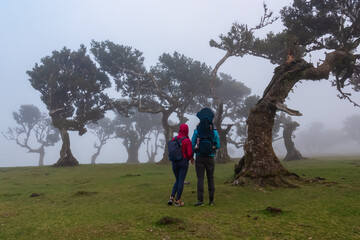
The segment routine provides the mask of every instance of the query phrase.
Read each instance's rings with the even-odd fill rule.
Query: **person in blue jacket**
[[[214,128],[212,121],[214,117],[214,115],[210,109],[206,108],[197,113],[197,117],[201,120],[197,127],[194,131],[192,138],[192,146],[196,155],[195,165],[197,178],[197,202],[194,206],[204,206],[204,181],[205,171],[207,177],[209,196],[209,205],[214,205],[214,197],[215,187],[214,180],[215,158],[216,149],[220,149],[220,142],[218,132]],[[207,142],[209,142],[209,147],[206,146]]]

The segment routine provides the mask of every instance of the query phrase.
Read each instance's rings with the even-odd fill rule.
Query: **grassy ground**
[[[193,207],[196,200],[196,179],[194,166],[190,166],[187,179],[191,183],[185,186],[183,197],[186,206],[179,208],[166,205],[174,179],[170,167],[153,164],[127,165],[123,164],[95,165],[85,165],[69,168],[38,167],[0,168],[0,239],[185,239],[360,239],[360,186],[360,158],[346,158],[328,159],[309,159],[297,162],[283,163],[287,168],[306,179],[314,179],[314,183],[303,183],[299,189],[268,189],[254,190],[241,187],[235,187],[225,182],[232,178],[233,164],[217,165],[215,173],[216,189],[215,206]],[[282,209],[283,213],[273,214],[265,210],[268,206]],[[316,177],[326,178],[315,182]],[[41,196],[29,197],[35,193]]]

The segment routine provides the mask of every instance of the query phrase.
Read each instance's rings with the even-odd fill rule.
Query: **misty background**
[[[210,39],[218,40],[218,35],[227,33],[233,22],[245,23],[252,27],[258,24],[263,13],[263,0],[248,1],[242,0],[186,0],[180,1],[158,0],[147,1],[143,0],[30,0],[0,0],[0,42],[2,49],[0,57],[1,109],[0,132],[6,132],[8,127],[16,126],[12,113],[19,110],[20,105],[33,104],[43,112],[47,112],[45,105],[41,102],[39,93],[31,87],[26,71],[31,70],[43,57],[48,56],[55,50],[61,50],[64,46],[75,51],[83,44],[89,48],[91,40],[100,41],[110,40],[118,44],[128,45],[143,52],[146,67],[154,66],[160,54],[178,52],[213,67],[226,52],[208,46]],[[360,114],[360,110],[347,101],[338,99],[336,90],[329,81],[311,82],[304,81],[295,87],[286,103],[289,107],[300,111],[304,116],[291,118],[300,124],[294,140],[296,148],[306,157],[338,155],[360,155],[359,144],[344,136],[342,131],[344,119],[353,115]],[[275,66],[267,60],[250,56],[239,58],[230,58],[219,70],[242,82],[251,89],[253,94],[261,95],[272,77]],[[0,167],[23,166],[36,166],[38,162],[38,154],[27,153],[26,149],[20,147],[13,141],[8,141],[0,134],[0,144],[1,148]],[[70,132],[72,152],[80,164],[88,164],[94,151],[93,145],[96,137],[89,132],[80,137],[77,133]],[[127,155],[120,138],[107,141],[96,163],[118,163],[126,161]],[[61,144],[57,143],[54,147],[45,148],[45,165],[50,165],[58,161]],[[268,8],[273,11],[275,16],[279,16],[279,9],[290,4],[290,0],[267,1]],[[278,32],[283,27],[279,21],[255,33],[260,36],[270,31]],[[274,148],[280,158],[286,154],[283,140],[274,142]],[[189,126],[191,136],[197,122],[197,117],[190,117]],[[146,162],[145,145],[139,150],[139,162]],[[243,151],[233,149],[228,152],[233,157],[241,157]],[[114,85],[108,94],[114,98],[119,97]],[[319,51],[318,56],[312,56],[312,62],[316,63],[323,53]],[[360,96],[353,94],[353,99],[359,103]],[[157,161],[161,158],[162,152],[158,152]]]

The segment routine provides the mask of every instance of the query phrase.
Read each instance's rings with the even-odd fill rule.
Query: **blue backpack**
[[[198,136],[197,141],[198,148],[196,152],[201,154],[202,155],[210,155],[215,153],[215,149],[213,148],[214,144],[214,125],[212,121],[214,117],[214,115],[211,109],[208,108],[204,108],[195,115],[199,118],[200,122],[198,126],[197,127]]]
[[[182,140],[188,137],[184,137],[180,139],[179,140],[177,136],[175,138],[168,141],[169,161],[179,161],[183,159],[182,148]]]
[[[213,147],[214,145],[213,139],[214,141],[214,127],[212,122],[207,119],[205,121],[199,122],[201,123],[197,126],[198,138],[198,152],[202,155],[208,155],[216,153]]]

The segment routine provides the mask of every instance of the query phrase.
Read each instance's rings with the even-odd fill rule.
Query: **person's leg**
[[[173,186],[173,187],[172,191],[171,196],[175,198],[176,193],[177,193],[179,181],[178,182],[179,175],[179,171],[180,169],[177,162],[172,162],[172,169],[176,180]]]
[[[184,182],[187,174],[189,163],[188,159],[182,159],[179,163],[179,170],[177,182],[178,182],[177,195],[175,199],[176,201],[180,199],[183,191],[184,186]]]
[[[206,162],[206,172],[208,183],[209,198],[210,202],[214,201],[214,194],[215,190],[214,177],[215,161],[214,157],[208,157],[207,161]]]
[[[203,201],[204,183],[203,184],[204,180],[205,168],[203,161],[203,157],[199,156],[196,156],[195,166],[196,170],[197,180],[197,195],[198,201],[204,202]]]

